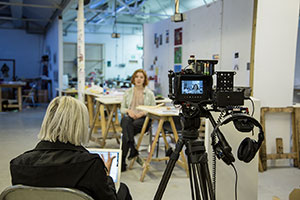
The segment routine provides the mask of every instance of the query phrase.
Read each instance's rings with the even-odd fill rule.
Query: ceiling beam
[[[23,14],[23,7],[17,6],[10,6],[11,13],[11,17],[16,18],[22,18]],[[13,20],[13,23],[15,27],[21,27],[22,25],[22,21]],[[10,3],[15,3],[22,4],[23,2],[23,0],[9,0]]]
[[[40,19],[26,18],[21,18],[7,17],[0,16],[0,20],[15,20],[30,21],[37,21],[35,22],[40,21],[44,21],[42,22],[47,21],[52,21],[49,19]]]
[[[44,5],[30,4],[18,3],[8,2],[4,2],[0,1],[0,5],[16,6],[30,7],[43,8],[51,8],[62,9],[61,7],[54,5]]]
[[[69,3],[70,5],[71,0],[62,0],[61,4],[58,7],[61,9],[57,9],[55,10],[50,18],[50,22],[49,20],[45,27],[46,32],[50,26],[50,25],[55,19],[57,17],[62,14],[62,10],[68,6]]]

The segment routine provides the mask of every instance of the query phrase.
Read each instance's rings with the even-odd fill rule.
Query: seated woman
[[[124,95],[123,100],[121,104],[121,113],[125,114],[121,121],[121,125],[123,134],[122,139],[122,171],[126,171],[126,157],[130,148],[130,154],[128,159],[131,159],[138,155],[138,151],[136,150],[134,140],[134,136],[140,132],[142,128],[145,118],[146,113],[138,110],[135,108],[140,105],[148,105],[155,106],[155,99],[154,95],[152,91],[146,87],[148,83],[148,79],[146,73],[143,69],[137,69],[133,74],[131,78],[131,83],[134,84],[134,87],[127,90]],[[149,128],[150,124],[149,122],[149,126],[146,128]]]
[[[57,97],[50,102],[45,115],[38,138],[41,140],[33,150],[28,151],[10,161],[10,168],[13,185],[20,184],[39,187],[63,187],[79,189],[89,195],[96,200],[114,200],[118,199],[131,200],[131,196],[127,187],[125,184],[121,184],[117,195],[113,179],[108,175],[113,158],[109,158],[105,163],[98,155],[90,153],[81,145],[88,142],[89,137],[88,130],[88,122],[89,120],[87,108],[81,101],[69,96]]]

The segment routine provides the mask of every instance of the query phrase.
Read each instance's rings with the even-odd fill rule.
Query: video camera
[[[187,67],[179,72],[174,72],[170,69],[168,77],[169,77],[169,98],[174,100],[174,104],[181,104],[184,102],[190,102],[208,104],[212,104],[214,108],[217,108],[229,106],[238,106],[244,104],[244,89],[235,89],[233,83],[233,79],[235,72],[226,71],[214,72],[215,66],[218,62],[217,60],[196,60],[194,56],[190,56]],[[216,84],[216,88],[213,88],[213,75],[216,74],[217,78]]]

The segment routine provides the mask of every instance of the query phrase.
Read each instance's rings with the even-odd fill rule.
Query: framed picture
[[[159,39],[160,46],[161,44],[162,46],[163,41],[163,37],[161,33]]]
[[[177,28],[179,29],[175,29],[174,34],[174,45],[181,45],[182,43],[182,28]]]
[[[174,64],[181,64],[182,62],[182,47],[175,47],[174,50]]]
[[[0,79],[4,80],[5,81],[15,81],[16,77],[15,76],[15,60],[13,59],[0,59]]]
[[[169,43],[169,30],[166,30],[166,43]]]

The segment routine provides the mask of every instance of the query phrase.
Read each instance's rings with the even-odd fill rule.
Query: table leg
[[[105,142],[109,129],[110,126],[112,122],[114,112],[116,111],[116,105],[114,104],[112,109],[110,112],[108,105],[107,108],[108,113],[109,111],[109,116],[106,126],[105,132],[102,133],[102,142],[101,146],[103,147],[105,146]]]
[[[169,144],[166,138],[166,135],[164,130],[162,128],[162,135],[165,143],[165,147],[167,151],[169,148]]]
[[[172,117],[168,117],[168,122],[169,120],[174,136],[177,143],[178,140],[178,134]],[[183,151],[181,151],[180,154],[183,164],[183,168],[184,168],[188,176],[189,172],[187,162],[185,157],[183,153]]]
[[[2,112],[2,88],[0,86],[0,112]]]
[[[151,161],[153,153],[155,149],[156,145],[157,142],[165,120],[163,118],[159,120],[159,122],[158,126],[154,140],[152,144],[150,153],[148,155],[146,162],[144,164],[143,168],[144,168],[141,176],[140,181],[143,182],[145,176],[149,168],[149,165]]]
[[[150,119],[148,115],[147,115],[144,122],[139,138],[137,144],[136,148],[138,151],[140,146],[144,135],[149,122],[149,118]],[[137,158],[138,157],[136,157],[132,159],[129,166],[129,169],[131,169],[133,165]]]
[[[21,86],[19,87],[18,88],[18,103],[19,111],[22,111],[22,92],[21,88],[22,90]]]
[[[100,104],[97,100],[96,107],[96,112],[93,118],[92,125],[90,126],[89,135],[89,136],[90,141],[92,137],[92,133],[95,126],[96,120],[97,116],[98,118]]]
[[[104,109],[104,105],[99,102],[100,106],[100,113],[101,127],[101,133],[103,134],[106,130],[106,119]]]

